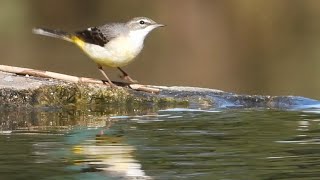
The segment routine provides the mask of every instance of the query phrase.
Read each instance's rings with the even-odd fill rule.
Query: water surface
[[[0,173],[1,179],[143,179],[306,179],[318,179],[320,175],[320,115],[318,110],[302,111],[255,110],[206,110],[178,109],[136,111],[132,110],[114,112],[89,110],[85,112],[70,110],[4,111],[0,114],[2,129],[0,139]]]

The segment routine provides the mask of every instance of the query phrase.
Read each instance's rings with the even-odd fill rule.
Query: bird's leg
[[[98,68],[100,72],[101,72],[108,82],[111,88],[112,87],[116,87],[116,85],[112,83],[112,82],[108,77],[104,71],[102,67],[103,66],[98,65]]]
[[[124,75],[120,76],[120,77],[125,80],[129,81],[131,83],[137,83],[138,81],[137,80],[133,80],[126,72],[119,67],[117,67],[122,73]]]

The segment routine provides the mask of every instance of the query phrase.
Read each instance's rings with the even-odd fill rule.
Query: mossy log
[[[210,109],[221,108],[261,108],[284,109],[300,109],[313,107],[317,107],[320,103],[319,101],[307,98],[294,96],[273,96],[251,95],[240,95],[212,89],[191,87],[185,87],[175,86],[171,87],[161,86],[145,86],[149,88],[159,89],[159,93],[153,93],[131,89],[127,86],[120,88],[111,88],[103,84],[87,83],[77,83],[47,78],[20,75],[0,71],[0,108],[22,108],[49,107],[84,106],[100,104],[105,104],[117,106],[129,105],[133,107],[146,106],[155,106],[161,108],[176,107]]]

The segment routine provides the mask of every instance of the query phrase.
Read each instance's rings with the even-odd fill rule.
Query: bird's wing
[[[100,28],[94,27],[92,27],[85,30],[75,32],[75,34],[74,35],[83,41],[87,43],[98,45],[104,47],[104,45],[110,41],[110,38],[109,38],[103,34]]]
[[[77,31],[75,34],[75,36],[79,38],[85,42],[97,45],[104,47],[103,46],[114,38],[119,36],[119,35],[127,32],[127,30],[124,25],[125,24],[119,23],[111,23],[98,27],[92,27],[82,31]]]

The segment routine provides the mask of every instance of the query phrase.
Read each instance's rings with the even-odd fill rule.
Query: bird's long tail
[[[36,28],[32,29],[32,31],[35,35],[36,34],[52,37],[62,39],[70,42],[74,42],[73,38],[72,40],[72,35],[66,32],[59,30],[54,30],[43,28]]]

